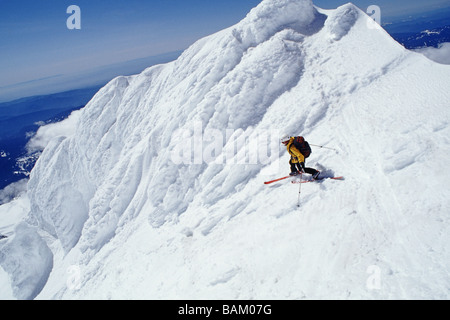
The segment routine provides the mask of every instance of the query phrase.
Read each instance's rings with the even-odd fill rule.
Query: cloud
[[[47,145],[52,139],[59,136],[63,136],[67,137],[72,135],[75,133],[76,127],[82,110],[77,110],[72,112],[68,118],[60,122],[50,124],[41,126],[36,133],[27,144],[26,147],[29,157],[35,154],[39,154]],[[28,179],[24,179],[17,182],[10,184],[0,191],[0,205],[7,203],[18,197],[22,196],[27,190],[27,185]],[[4,157],[6,153],[2,151],[0,156]]]
[[[432,60],[438,63],[445,64],[449,64],[450,66],[450,42],[446,42],[448,43],[441,43],[438,48],[430,47],[422,48],[413,50],[413,51],[418,52],[424,55],[431,60]]]
[[[27,190],[27,185],[28,179],[23,179],[19,181],[11,184],[4,188],[4,189],[0,190],[0,205],[7,203],[13,200],[14,198],[22,196]]]
[[[70,116],[66,119],[60,122],[50,124],[40,127],[33,138],[27,143],[26,148],[29,154],[41,151],[45,148],[50,141],[52,139],[59,136],[63,136],[67,137],[73,135],[75,132],[81,110],[77,110],[72,112]]]

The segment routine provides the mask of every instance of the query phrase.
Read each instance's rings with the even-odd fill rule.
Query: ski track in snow
[[[98,92],[80,114],[75,135],[52,140],[34,168],[29,185],[30,204],[15,207],[22,222],[15,230],[10,223],[0,229],[12,237],[0,241],[0,281],[12,290],[0,291],[0,297],[51,299],[366,299],[448,299],[450,290],[448,237],[450,233],[447,158],[450,147],[448,110],[450,69],[407,51],[355,6],[348,4],[333,10],[314,9],[310,1],[265,0],[238,24],[196,42],[173,63],[151,67],[138,75],[116,78]],[[271,130],[304,135],[309,142],[333,146],[337,151],[315,148],[305,164],[320,169],[325,176],[344,175],[346,180],[293,185],[287,180],[266,186],[262,182],[289,171],[287,152],[279,148],[280,161],[267,164],[238,164],[242,155],[237,152],[223,164],[174,164],[173,153],[190,144],[186,136],[173,134],[179,130],[194,137],[193,123],[201,123],[203,134],[230,129],[253,140],[258,133]],[[31,244],[24,232],[33,238],[33,255],[20,256]],[[222,152],[234,146],[230,137]],[[214,142],[209,139],[203,146],[206,151]],[[296,207],[299,189],[301,207]]]

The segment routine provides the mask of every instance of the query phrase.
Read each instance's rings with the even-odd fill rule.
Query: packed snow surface
[[[67,121],[72,129],[49,142],[31,174],[26,201],[19,199],[0,208],[2,217],[8,209],[21,222],[0,227],[0,233],[9,236],[0,241],[0,297],[24,299],[397,299],[450,299],[449,253],[450,233],[450,202],[448,160],[450,152],[450,66],[437,64],[400,46],[377,24],[351,3],[330,11],[317,8],[308,0],[264,0],[238,24],[196,42],[174,62],[152,67],[137,75],[117,78],[101,89],[83,110]],[[287,180],[269,185],[262,183],[289,174],[289,157],[278,141],[283,133],[302,135],[311,143],[336,149],[315,148],[306,165],[321,170],[323,176],[344,175],[345,181],[328,180],[298,185]]]

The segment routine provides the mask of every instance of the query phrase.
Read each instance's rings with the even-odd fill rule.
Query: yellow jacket
[[[305,160],[303,154],[297,149],[293,143],[295,138],[293,137],[292,136],[287,145],[287,150],[288,152],[291,156],[291,162],[294,163],[303,163]]]

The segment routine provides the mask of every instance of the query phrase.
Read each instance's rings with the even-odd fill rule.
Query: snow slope
[[[75,133],[51,140],[34,168],[28,187],[29,213],[8,238],[0,241],[0,280],[12,289],[0,294],[21,299],[402,299],[446,299],[450,298],[449,251],[450,175],[446,169],[450,147],[449,134],[450,68],[406,50],[352,3],[333,10],[316,9],[309,0],[265,0],[236,25],[196,42],[173,63],[151,67],[138,75],[117,78],[101,89],[79,115]],[[322,170],[324,175],[343,174],[347,180],[302,184],[301,207],[297,208],[298,186],[286,181],[267,186],[262,182],[286,175],[289,169],[287,152],[277,142],[284,132],[303,135],[312,143],[331,146],[339,151],[315,148],[307,164]]]

